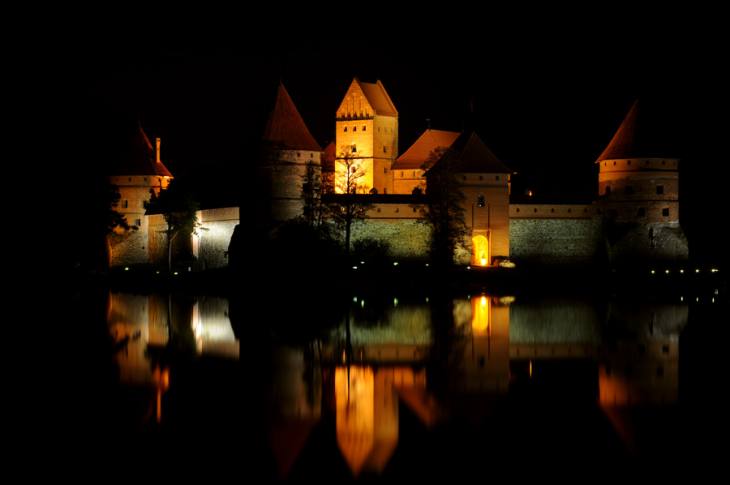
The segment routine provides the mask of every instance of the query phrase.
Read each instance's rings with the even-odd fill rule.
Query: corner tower
[[[398,150],[398,112],[380,80],[375,83],[364,83],[355,78],[348,89],[336,113],[336,130],[335,145],[336,161],[347,157],[355,159],[355,163],[364,169],[365,174],[362,180],[363,191],[367,193],[374,188],[380,194],[393,193],[392,165],[396,158]],[[344,192],[344,165],[336,162],[335,179],[335,192]]]
[[[687,241],[679,222],[679,160],[668,155],[663,138],[668,134],[659,131],[658,120],[654,124],[648,119],[644,105],[635,101],[608,145],[596,160],[599,167],[598,188],[598,204],[607,224],[611,260],[615,262],[630,259],[669,260],[684,259],[688,257]]]
[[[268,120],[263,137],[264,147],[262,170],[263,181],[271,204],[269,215],[274,222],[282,222],[304,215],[306,192],[310,191],[313,197],[318,192],[315,187],[321,183],[321,148],[311,134],[284,85],[280,82],[273,109]]]

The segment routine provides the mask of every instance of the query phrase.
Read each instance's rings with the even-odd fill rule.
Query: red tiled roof
[[[121,158],[116,167],[112,169],[111,175],[147,175],[173,177],[171,173],[162,162],[157,162],[154,148],[140,124],[128,147],[128,151]]]
[[[664,126],[668,121],[658,118],[649,120],[644,102],[640,103],[637,99],[633,104],[608,145],[599,156],[595,163],[605,160],[647,157],[668,157],[669,146],[671,142],[666,132],[668,127]]]
[[[435,161],[431,159],[433,151],[439,148],[448,149],[459,136],[458,132],[439,130],[427,129],[396,161],[393,165],[392,169],[397,170],[419,169],[423,168],[426,169]]]
[[[323,172],[334,172],[335,168],[335,161],[336,157],[335,150],[335,145],[334,141],[328,144],[325,148],[321,160],[321,168]]]
[[[512,170],[499,160],[475,133],[462,133],[457,140],[452,144],[450,151],[454,158],[455,162],[452,168],[453,171],[463,173],[512,173]]]
[[[317,151],[321,151],[321,148],[310,132],[283,84],[279,83],[276,100],[265,129],[263,138],[267,141],[280,145],[287,149],[298,150]]]
[[[375,83],[370,83],[362,82],[358,80],[358,82],[365,96],[377,115],[390,116],[398,116],[398,113],[392,101],[380,80]]]

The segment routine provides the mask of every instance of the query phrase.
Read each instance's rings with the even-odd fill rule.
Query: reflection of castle
[[[353,239],[373,238],[389,242],[393,258],[424,258],[430,237],[426,225],[416,223],[421,219],[424,199],[417,194],[428,191],[428,180],[435,167],[448,165],[466,199],[463,204],[468,235],[464,242],[467,251],[455,255],[461,263],[487,267],[503,259],[550,263],[583,263],[595,260],[608,241],[609,257],[616,261],[635,258],[665,260],[687,259],[687,243],[679,223],[678,188],[678,160],[665,155],[647,129],[647,119],[637,102],[632,106],[610,143],[595,162],[599,165],[598,199],[590,204],[510,203],[511,172],[473,131],[461,133],[428,129],[406,150],[399,154],[398,111],[382,83],[364,83],[354,78],[335,114],[335,140],[322,150],[309,131],[284,86],[280,85],[264,134],[266,155],[259,168],[260,182],[272,200],[270,217],[279,222],[303,215],[307,187],[317,186],[320,181],[334,193],[346,192],[346,165],[362,172],[355,189],[373,203],[366,220],[354,225]],[[113,180],[120,188],[124,210],[129,203],[137,212],[128,214],[140,228],[139,236],[113,248],[113,264],[122,265],[156,260],[155,226],[160,224],[159,216],[142,216],[140,207],[149,189],[164,188],[170,176],[159,159],[159,140],[155,153],[142,132],[139,153],[144,162],[121,170]],[[197,256],[205,267],[223,266],[234,225],[240,221],[238,208],[220,208],[199,214],[208,230],[192,242]]]

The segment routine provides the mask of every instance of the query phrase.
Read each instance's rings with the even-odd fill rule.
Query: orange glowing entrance
[[[485,267],[489,265],[489,246],[487,237],[481,235],[472,237],[472,245],[473,249],[472,262],[473,265],[478,266]]]

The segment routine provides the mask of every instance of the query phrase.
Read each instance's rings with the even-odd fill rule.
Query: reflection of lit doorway
[[[473,253],[472,258],[472,264],[476,266],[480,266],[485,267],[489,265],[489,254],[488,239],[483,235],[477,235],[472,238]]]

